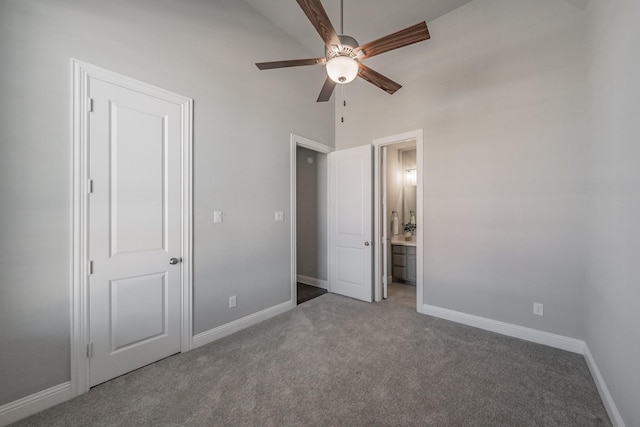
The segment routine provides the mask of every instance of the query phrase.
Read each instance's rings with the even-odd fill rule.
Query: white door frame
[[[192,145],[193,125],[192,120],[193,100],[185,97],[72,58],[71,63],[72,70],[71,95],[72,104],[71,119],[72,145],[72,176],[71,263],[70,267],[71,281],[70,297],[71,359],[71,396],[75,397],[89,390],[89,364],[86,351],[89,340],[88,259],[88,178],[87,174],[88,156],[88,114],[91,103],[88,97],[88,81],[90,77],[96,78],[172,102],[181,106],[183,122],[181,148],[182,188],[181,230],[182,240],[181,247],[182,267],[181,274],[181,353],[190,350],[192,346],[192,194]]]
[[[416,213],[418,226],[416,236],[416,308],[419,313],[423,313],[424,304],[423,299],[424,284],[423,269],[424,221],[423,188],[423,129],[419,129],[373,140],[374,152],[374,240],[380,243],[374,246],[374,259],[375,301],[379,302],[382,298],[382,286],[381,263],[387,261],[382,259],[382,244],[383,228],[381,210],[382,197],[380,181],[382,174],[380,163],[382,152],[382,147],[412,140],[416,140],[417,182],[417,188]]]
[[[291,308],[297,307],[297,195],[296,197],[297,186],[296,182],[297,178],[297,147],[302,147],[325,154],[335,151],[336,150],[332,147],[295,134],[291,134],[290,139],[290,186],[291,238],[290,246],[291,256]],[[329,247],[327,244],[327,259],[329,259]],[[329,282],[327,291],[331,291]]]
[[[387,174],[388,168],[388,153],[385,146],[381,146],[380,151],[380,158],[379,162],[382,166],[378,182],[380,186],[379,192],[381,200],[380,206],[374,205],[374,210],[378,208],[381,212],[381,220],[384,225],[380,228],[381,232],[381,236],[376,236],[380,253],[380,259],[383,260],[380,271],[381,277],[380,283],[381,291],[380,300],[388,298],[388,289],[391,266],[388,265],[389,253],[390,249],[387,244],[387,237],[393,233],[389,233],[390,227],[388,227],[390,218],[388,216],[388,194],[387,196],[388,178]],[[375,261],[374,266],[375,269]]]

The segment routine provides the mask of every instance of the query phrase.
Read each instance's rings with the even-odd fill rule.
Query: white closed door
[[[328,155],[329,207],[330,260],[329,265],[330,288],[331,292],[361,300],[371,302],[373,289],[372,276],[373,245],[372,238],[372,149],[369,145],[333,152]]]
[[[93,106],[89,116],[89,150],[88,175],[91,181],[88,210],[89,300],[89,343],[90,386],[95,385],[180,351],[181,330],[181,108],[177,104],[112,83],[91,77],[88,84]]]

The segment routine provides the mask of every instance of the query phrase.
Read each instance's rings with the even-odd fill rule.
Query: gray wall
[[[296,187],[297,193],[296,197],[297,207],[296,217],[297,235],[297,274],[321,280],[327,280],[327,186],[326,175],[327,171],[326,154],[316,152],[303,147],[297,147]],[[307,158],[313,159],[313,163],[308,163]]]
[[[592,155],[592,184],[594,193],[591,219],[594,232],[590,244],[589,271],[586,304],[586,340],[627,427],[640,426],[640,370],[637,365],[640,358],[640,311],[638,307],[640,300],[640,117],[640,52],[637,47],[640,36],[640,3],[636,0],[619,0],[603,2],[592,1],[590,32],[592,44],[590,87],[592,93],[589,142]]]
[[[635,0],[541,0],[478,0],[430,24],[432,40],[373,58],[367,64],[406,86],[391,97],[362,80],[350,85],[344,123],[335,122],[339,149],[370,143],[373,139],[423,127],[425,134],[425,303],[585,339],[628,426],[640,424],[640,410],[635,403],[640,392],[640,336],[637,332],[640,271],[637,261],[640,243],[639,156],[638,22],[640,7]],[[289,299],[289,226],[273,222],[273,210],[284,210],[288,219],[288,135],[292,132],[329,144],[333,139],[333,106],[314,103],[323,69],[257,72],[254,61],[309,54],[241,1],[123,1],[3,0],[0,4],[0,378],[0,405],[69,379],[69,274],[70,206],[69,57],[75,57],[195,98],[195,332],[201,332]],[[531,316],[533,300],[546,304],[544,318]],[[212,210],[225,210],[225,224],[213,226]],[[238,294],[238,309],[226,309],[230,294]]]
[[[476,0],[430,23],[431,39],[379,57],[371,67],[405,86],[391,96],[359,78],[349,89],[344,123],[336,125],[336,144],[339,149],[370,143],[375,139],[420,128],[424,129],[424,222],[417,230],[424,233],[424,303],[572,337],[583,338],[584,290],[588,234],[588,152],[585,148],[586,56],[587,43],[584,36],[587,26],[586,11],[566,1]],[[532,314],[533,302],[544,303],[544,318]]]
[[[640,37],[640,4],[634,0],[597,1],[593,0],[542,1],[477,0],[429,24],[432,40],[405,48],[394,58],[382,55],[374,68],[406,86],[391,97],[362,81],[351,84],[344,123],[336,126],[336,144],[339,149],[370,143],[374,139],[423,127],[425,137],[424,170],[425,248],[425,303],[585,340],[627,426],[640,425],[640,370],[636,367],[640,356],[639,312],[640,290],[640,191],[640,120],[640,55],[636,44]],[[532,301],[545,303],[544,318],[532,316]]]
[[[0,330],[0,405],[69,380],[70,196],[71,181],[70,92],[70,57],[76,58],[194,98],[194,188],[195,334],[290,300],[290,228],[288,222],[274,222],[274,211],[283,210],[289,219],[289,134],[294,133],[332,145],[334,105],[314,102],[325,73],[322,68],[258,71],[253,62],[288,57],[307,57],[309,53],[246,4],[235,0],[138,1],[4,0],[0,2]],[[225,223],[213,225],[212,212],[219,209],[225,212]],[[237,295],[238,307],[228,310],[228,296]]]

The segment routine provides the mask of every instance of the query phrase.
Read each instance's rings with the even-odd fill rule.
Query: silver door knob
[[[173,257],[175,258],[170,258],[169,263],[171,265],[175,265],[179,263],[180,261],[180,259]]]
[[[371,244],[367,241],[365,241],[364,244],[365,246],[369,246]]]

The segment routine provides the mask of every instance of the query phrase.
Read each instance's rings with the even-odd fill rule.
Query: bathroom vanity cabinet
[[[392,278],[394,282],[404,283],[414,285],[416,284],[416,249],[415,245],[399,244],[392,244]]]

